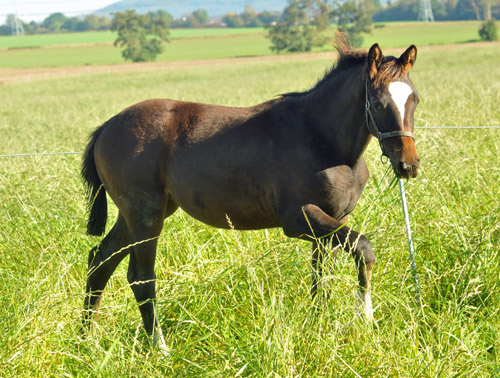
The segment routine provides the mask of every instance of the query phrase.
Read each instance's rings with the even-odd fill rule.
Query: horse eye
[[[374,101],[374,107],[377,111],[381,111],[383,108],[383,106],[381,102],[376,101],[375,103]]]

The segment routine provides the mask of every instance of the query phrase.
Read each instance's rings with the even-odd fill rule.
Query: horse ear
[[[368,66],[370,77],[373,80],[375,77],[382,62],[383,56],[382,51],[378,44],[379,43],[375,43],[370,49],[368,53]]]
[[[399,60],[403,68],[403,72],[404,71],[406,75],[413,66],[416,60],[417,54],[417,49],[415,45],[411,45],[400,57]]]

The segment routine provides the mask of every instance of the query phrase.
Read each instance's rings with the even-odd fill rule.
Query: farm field
[[[99,33],[81,33],[11,37],[0,37],[0,68],[56,67],[82,65],[116,64],[125,62],[121,56],[120,49],[113,46],[114,34],[109,31]],[[265,30],[261,28],[233,29],[190,29],[186,30],[172,29],[172,40],[166,47],[165,52],[158,57],[158,62],[273,55]],[[412,23],[393,23],[381,24],[374,28],[372,34],[365,36],[364,47],[368,47],[375,41],[386,47],[405,47],[409,40],[418,46],[464,43],[478,40],[479,22],[441,22],[432,24]],[[332,46],[327,45],[313,51],[330,51]],[[334,38],[334,29],[327,32]]]
[[[368,324],[355,313],[356,278],[354,264],[348,253],[340,253],[334,269],[325,279],[332,297],[315,312],[310,303],[310,244],[288,238],[278,229],[247,232],[222,231],[203,225],[180,211],[168,218],[159,244],[156,268],[160,318],[170,351],[168,358],[148,346],[135,300],[126,280],[127,263],[121,264],[106,289],[96,330],[84,338],[80,332],[88,250],[100,240],[84,234],[86,227],[84,195],[79,173],[81,155],[18,157],[0,157],[0,334],[0,376],[19,376],[276,377],[500,377],[500,196],[500,130],[449,130],[417,129],[416,140],[422,163],[420,175],[406,184],[422,297],[422,308],[416,304],[398,189],[389,185],[393,175],[388,165],[381,164],[379,146],[374,140],[365,155],[371,174],[365,191],[348,224],[368,237],[378,258],[373,276],[374,323]],[[1,85],[0,153],[82,151],[90,131],[124,108],[147,98],[172,98],[237,106],[251,106],[281,93],[309,89],[331,64],[331,58],[320,54],[307,59],[247,61],[239,64],[203,65],[127,72],[114,72]],[[416,126],[444,125],[459,126],[500,125],[500,85],[499,44],[470,44],[420,49],[411,77],[422,98],[416,114]],[[110,228],[115,212],[107,219]]]
[[[0,49],[9,48],[26,48],[75,45],[76,44],[104,44],[102,43],[112,44],[117,37],[117,33],[109,31],[92,31],[90,32],[61,33],[17,36],[0,36]],[[260,34],[265,33],[265,28],[219,28],[189,29],[169,29],[170,34],[169,38],[173,39],[186,38],[198,38],[228,36],[247,34]]]

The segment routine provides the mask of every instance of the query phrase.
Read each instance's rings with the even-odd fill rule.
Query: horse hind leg
[[[163,227],[164,218],[172,213],[175,209],[173,205],[169,207],[166,207],[166,211],[150,212],[143,211],[149,215],[146,218],[137,216],[130,220],[131,240],[133,249],[130,254],[130,258],[127,277],[132,290],[138,303],[146,333],[152,337],[153,346],[159,344],[160,348],[166,349],[166,346],[159,323],[157,314],[156,297],[156,285],[155,262],[158,239]]]
[[[98,308],[102,297],[102,293],[108,281],[118,265],[130,251],[128,247],[130,238],[127,226],[123,217],[119,214],[117,221],[113,227],[99,245],[95,247],[89,252],[86,294],[84,304],[84,316],[83,321],[84,327],[89,328],[93,313],[97,314]]]

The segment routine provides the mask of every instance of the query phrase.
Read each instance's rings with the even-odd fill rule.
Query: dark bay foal
[[[116,267],[125,256],[130,255],[128,278],[140,308],[145,328],[156,344],[161,331],[158,325],[155,301],[155,260],[157,241],[166,218],[180,207],[193,217],[214,227],[229,228],[228,217],[235,229],[244,230],[281,227],[287,236],[311,241],[313,246],[313,272],[312,294],[316,294],[321,273],[322,245],[330,243],[351,253],[357,266],[361,301],[368,319],[372,317],[370,286],[375,257],[368,239],[345,225],[349,213],[354,209],[369,175],[363,154],[373,134],[378,138],[384,154],[388,156],[396,174],[408,178],[416,177],[419,163],[413,137],[413,114],[419,98],[408,74],[416,59],[416,48],[412,44],[400,57],[384,56],[377,43],[367,52],[353,50],[341,44],[337,63],[312,89],[301,93],[290,93],[250,108],[237,108],[161,99],[148,100],[129,107],[106,122],[92,134],[84,156],[82,174],[87,186],[90,212],[87,232],[92,235],[103,235],[107,214],[106,192],[119,209],[118,219],[101,243],[90,251],[88,262],[89,272],[86,291],[84,323],[88,323],[98,307],[102,292]]]

